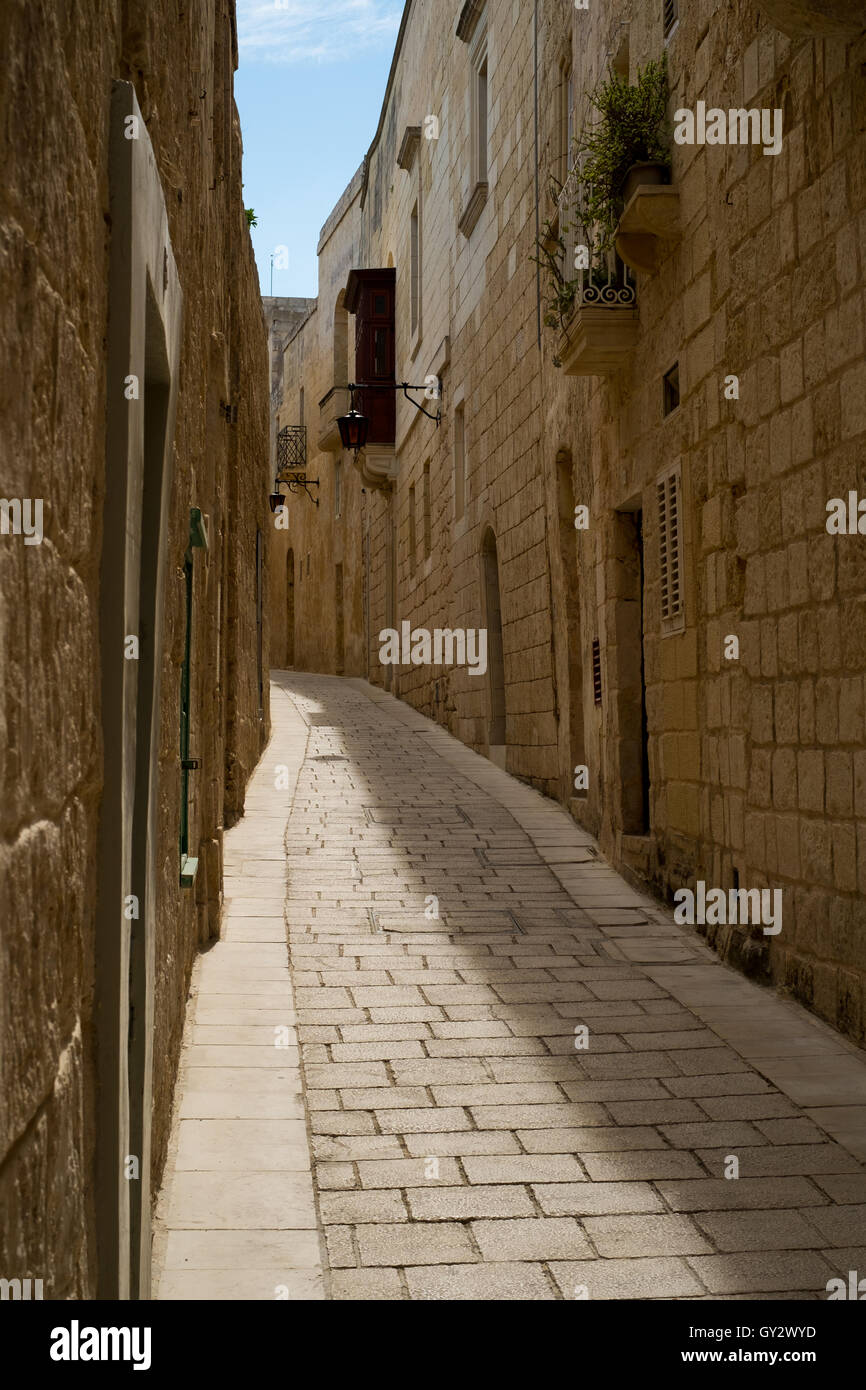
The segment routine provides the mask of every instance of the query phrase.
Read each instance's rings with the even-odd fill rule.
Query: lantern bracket
[[[351,402],[350,409],[354,409],[354,395],[355,391],[380,390],[389,390],[402,391],[405,397],[423,414],[428,418],[434,421],[438,429],[441,422],[441,409],[434,415],[425,409],[423,405],[408,395],[409,391],[427,391],[428,385],[415,385],[405,382],[399,383],[351,383],[345,388],[351,392]],[[437,377],[437,392],[439,389],[439,381]]]

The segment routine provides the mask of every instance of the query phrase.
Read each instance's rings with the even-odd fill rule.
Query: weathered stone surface
[[[199,943],[220,930],[222,826],[242,812],[246,779],[258,759],[269,719],[267,681],[260,710],[256,655],[256,540],[267,506],[267,340],[241,192],[241,142],[232,93],[236,48],[233,0],[192,0],[181,9],[164,1],[57,6],[46,0],[12,0],[0,12],[0,45],[5,56],[0,175],[0,351],[9,369],[0,376],[0,494],[44,500],[44,540],[25,547],[22,535],[0,534],[0,1027],[0,1269],[44,1278],[47,1297],[92,1297],[96,1287],[93,1148],[94,1108],[95,907],[103,768],[121,755],[102,730],[101,663],[116,657],[100,650],[100,593],[106,475],[118,461],[105,456],[110,251],[109,114],[114,79],[133,83],[156,160],[183,297],[183,326],[169,525],[160,713],[152,1157],[154,1182],[162,1168],[191,965]],[[196,551],[191,690],[192,755],[202,761],[191,805],[190,852],[200,858],[195,887],[179,888],[178,714],[186,609],[183,569],[192,506],[209,519],[210,551]],[[238,408],[232,424],[220,404]]]
[[[862,230],[866,200],[861,39],[809,40],[828,20],[864,26],[857,0],[734,0],[729,26],[684,5],[667,44],[671,109],[783,110],[782,148],[672,144],[671,188],[679,196],[679,239],[657,241],[654,273],[637,275],[638,340],[615,377],[573,379],[556,369],[559,330],[544,329],[538,351],[533,158],[532,7],[488,0],[490,95],[488,195],[470,237],[458,229],[462,210],[473,204],[466,53],[441,5],[410,13],[376,141],[321,232],[319,296],[281,341],[279,426],[299,424],[302,395],[322,507],[292,499],[288,531],[272,532],[274,610],[287,613],[290,570],[294,637],[279,638],[274,659],[306,669],[366,676],[565,805],[608,854],[668,899],[678,887],[779,888],[784,896],[781,933],[737,922],[702,928],[712,946],[747,973],[779,984],[858,1043],[866,1040],[866,841],[856,822],[866,807],[862,684],[866,673],[866,562],[861,537],[826,533],[827,501],[862,489],[864,350]],[[427,374],[443,373],[442,425],[438,431],[398,395],[392,488],[364,491],[350,453],[319,452],[317,402],[353,376],[354,321],[341,306],[350,269],[396,267],[396,379],[423,383]],[[630,77],[662,52],[662,23],[639,23],[626,0],[584,11],[540,0],[540,172],[562,178],[562,63],[573,64],[576,129],[598,74],[609,69],[613,31]],[[380,632],[406,621],[416,630],[494,628],[489,536],[495,536],[502,621],[504,732],[495,728],[492,675],[470,675],[466,667],[380,663]],[[663,620],[658,476],[677,467],[683,626]],[[417,201],[421,234],[418,330],[411,323],[411,216]],[[441,129],[408,144],[397,169],[401,137],[430,105]],[[679,403],[665,412],[662,376],[678,365]],[[587,767],[587,786],[575,795],[575,767]],[[574,530],[575,507],[587,507],[587,529]],[[429,72],[442,73],[435,102],[429,94]],[[465,438],[465,477],[458,478],[461,427]],[[599,701],[593,685],[593,643],[597,643]],[[738,637],[739,655],[725,655],[727,636]]]

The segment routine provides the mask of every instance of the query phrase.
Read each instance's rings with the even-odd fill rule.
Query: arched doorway
[[[286,560],[286,643],[285,664],[287,669],[293,668],[295,659],[295,596],[294,592],[295,578],[294,550],[289,548]]]
[[[487,646],[488,716],[487,733],[488,757],[504,768],[506,756],[506,701],[500,587],[496,539],[492,529],[487,528],[482,544],[482,578],[484,621],[487,632]]]

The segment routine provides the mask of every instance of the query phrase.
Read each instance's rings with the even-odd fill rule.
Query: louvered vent
[[[601,704],[602,696],[602,682],[601,669],[600,642],[597,638],[592,641],[592,668],[594,699],[596,705]]]
[[[682,580],[681,533],[681,492],[679,471],[675,470],[660,477],[656,482],[658,513],[662,629],[666,632],[681,630],[684,625],[684,612]]]
[[[663,0],[663,11],[664,37],[666,38],[670,35],[678,18],[678,0]]]

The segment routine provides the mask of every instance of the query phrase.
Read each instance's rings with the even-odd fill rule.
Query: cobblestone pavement
[[[315,1217],[304,1190],[297,1221],[282,1212],[276,1226],[318,1227],[325,1240],[323,1295],[338,1299],[640,1299],[827,1298],[827,1281],[866,1266],[866,1057],[797,1006],[762,989],[720,964],[695,933],[674,926],[669,913],[629,887],[599,856],[592,841],[560,808],[479,757],[413,710],[361,681],[279,672],[274,678],[300,750],[289,774],[290,788],[265,795],[260,810],[288,797],[286,908],[302,1094],[313,1159]],[[263,785],[273,785],[272,748],[260,767]],[[278,883],[263,878],[260,893],[272,894]],[[290,1297],[324,1296],[298,1288]]]
[[[559,809],[473,754],[405,706],[337,679],[284,676],[312,729],[287,828],[289,941],[320,1218],[326,1231],[332,1296],[339,1298],[572,1299],[583,1285],[591,1298],[692,1298],[763,1294],[825,1296],[827,1281],[848,1268],[866,1269],[866,1178],[859,1162],[731,1046],[730,1029],[712,1029],[660,982],[699,963],[726,1023],[732,1010],[784,1060],[832,1057],[835,1040],[794,1005],[781,1004],[774,1022],[764,992],[738,978],[605,865],[586,836]],[[866,1076],[862,1055],[840,1047],[841,1059]],[[723,1176],[728,1155],[739,1158],[739,1179]]]

